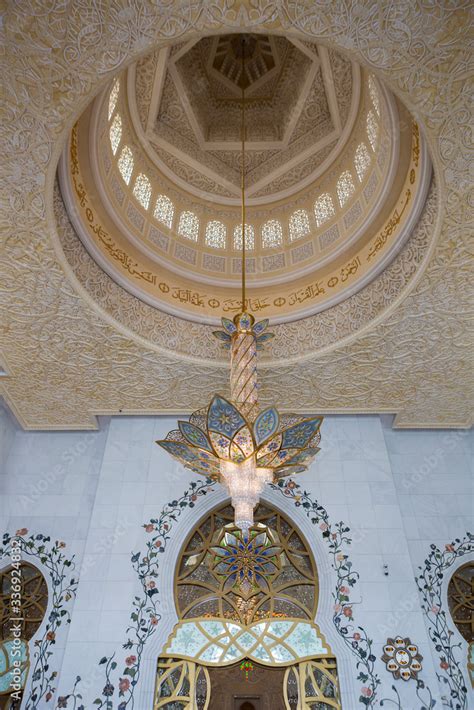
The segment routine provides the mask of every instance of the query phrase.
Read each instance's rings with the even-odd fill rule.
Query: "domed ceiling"
[[[242,68],[240,35],[222,35],[170,46],[146,56],[113,81],[78,121],[61,164],[61,183],[65,202],[74,225],[90,254],[116,282],[146,303],[165,312],[198,322],[218,324],[221,316],[240,309],[241,249],[241,95],[245,89],[246,136],[245,167],[247,212],[245,228],[250,309],[273,319],[275,323],[298,319],[334,306],[366,286],[389,264],[409,236],[424,204],[431,166],[417,127],[401,104],[368,73],[342,55],[317,44],[268,35],[247,36],[246,54]]]
[[[472,420],[471,324],[469,238],[469,149],[472,130],[465,104],[469,10],[444,4],[355,4],[342,8],[338,3],[257,2],[169,3],[165,11],[155,3],[133,3],[118,10],[109,3],[95,3],[93,12],[75,12],[57,3],[9,4],[5,19],[4,73],[7,120],[1,123],[5,238],[0,256],[3,281],[0,391],[25,428],[95,428],[97,414],[189,412],[228,387],[228,362],[212,333],[219,318],[239,306],[239,214],[236,180],[239,151],[233,148],[239,83],[247,82],[248,112],[259,110],[259,120],[248,124],[248,239],[249,305],[257,318],[269,316],[274,337],[259,360],[262,404],[273,401],[277,389],[282,407],[299,412],[397,413],[396,426],[469,426]],[[235,72],[231,32],[258,32],[251,69],[241,78]],[[433,156],[434,172],[425,198],[430,169],[426,144]],[[61,151],[59,187],[54,181]]]

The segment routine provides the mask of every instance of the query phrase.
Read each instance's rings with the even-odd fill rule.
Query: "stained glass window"
[[[374,108],[378,116],[380,115],[380,106],[379,93],[373,76],[370,76],[368,81],[370,97]]]
[[[133,193],[135,197],[138,201],[144,208],[144,209],[148,209],[150,201],[151,195],[151,186],[150,182],[148,178],[145,174],[141,173],[137,176],[133,189]]]
[[[278,246],[282,244],[283,238],[282,228],[281,224],[278,220],[272,219],[263,224],[261,231],[262,245],[263,248],[270,248]]]
[[[370,110],[367,115],[367,122],[366,126],[367,130],[367,135],[373,151],[375,151],[377,143],[378,125],[374,112]]]
[[[170,229],[172,226],[173,219],[174,213],[174,205],[170,198],[166,196],[161,194],[157,198],[155,205],[154,214],[155,219],[156,219]]]
[[[116,79],[114,83],[109,96],[108,115],[108,119],[110,120],[115,109],[117,102],[119,94],[120,84],[119,79]]]
[[[180,215],[179,219],[178,228],[178,234],[186,238],[196,241],[198,240],[199,228],[199,219],[193,212],[189,211],[183,211]]]
[[[122,134],[122,122],[120,114],[116,114],[112,123],[109,130],[110,140],[112,151],[115,156],[118,147],[119,146]]]
[[[221,222],[217,220],[213,220],[208,223],[206,227],[205,238],[205,243],[209,246],[221,249],[226,247],[226,230],[225,225]]]
[[[253,250],[255,246],[255,234],[254,229],[251,225],[247,224],[245,226],[245,245],[247,250]],[[234,250],[242,250],[242,223],[234,228],[233,239]]]
[[[309,234],[310,230],[309,218],[307,211],[303,209],[299,209],[292,213],[289,222],[289,232],[290,240],[293,241],[301,238]]]
[[[255,525],[250,529],[249,538],[244,540],[240,531],[234,525],[234,512],[230,505],[223,506],[209,514],[192,533],[181,555],[176,572],[176,602],[179,617],[187,619],[209,616],[238,621],[244,624],[267,618],[282,617],[313,619],[316,610],[318,595],[317,570],[310,551],[294,525],[280,513],[261,503],[254,513]]]
[[[370,164],[371,160],[369,152],[366,144],[362,142],[358,146],[355,153],[354,162],[359,181],[363,181],[362,180]]]
[[[127,185],[130,183],[130,179],[133,171],[134,162],[133,155],[131,150],[128,146],[124,146],[120,154],[118,161],[118,167],[123,179]]]
[[[342,207],[348,200],[355,191],[355,187],[353,181],[351,173],[348,171],[344,171],[339,178],[336,186],[339,202]]]
[[[335,213],[332,197],[327,193],[323,193],[315,202],[314,207],[314,211],[316,223],[319,226],[333,217]]]

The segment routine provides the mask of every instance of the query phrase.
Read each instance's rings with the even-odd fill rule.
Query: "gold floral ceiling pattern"
[[[147,413],[190,411],[219,387],[225,392],[226,371],[191,353],[175,352],[170,341],[166,347],[124,325],[83,288],[63,254],[53,210],[53,191],[57,161],[71,127],[96,93],[125,66],[177,38],[184,42],[210,35],[246,30],[267,35],[280,34],[333,47],[374,72],[403,102],[417,119],[431,151],[439,200],[427,251],[416,274],[401,290],[397,299],[353,331],[346,326],[326,346],[313,337],[292,365],[262,363],[262,400],[268,387],[277,384],[286,407],[321,412],[396,412],[396,426],[467,426],[471,423],[472,379],[469,316],[472,299],[468,225],[473,216],[469,200],[469,120],[467,79],[472,68],[467,45],[469,3],[429,5],[419,2],[391,5],[348,3],[312,4],[253,2],[175,3],[164,6],[152,2],[58,3],[39,0],[26,6],[11,4],[6,14],[3,74],[8,77],[5,118],[1,128],[3,146],[3,212],[1,364],[6,373],[1,379],[1,393],[25,428],[92,428],[98,413]],[[348,304],[346,317],[349,321],[359,315]]]

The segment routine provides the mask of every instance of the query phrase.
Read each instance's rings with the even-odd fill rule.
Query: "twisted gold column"
[[[232,336],[231,357],[231,399],[239,406],[245,405],[244,409],[247,416],[256,415],[258,406],[257,375],[257,357],[256,336],[251,332],[243,332],[239,331]]]

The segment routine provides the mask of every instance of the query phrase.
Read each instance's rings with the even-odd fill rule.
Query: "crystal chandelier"
[[[258,322],[247,311],[246,287],[245,182],[245,92],[242,87],[241,116],[241,143],[242,147],[241,166],[242,224],[242,311],[231,320],[222,317],[223,330],[213,333],[231,353],[230,399],[215,394],[209,406],[193,413],[188,421],[178,421],[179,429],[169,432],[166,438],[156,442],[188,469],[222,483],[229,495],[235,512],[235,524],[246,533],[253,524],[253,513],[265,485],[304,471],[319,450],[321,417],[307,418],[293,414],[280,415],[274,406],[260,411],[258,403],[257,364],[257,351],[263,348],[264,343],[274,337],[272,333],[264,332],[268,325],[268,319]],[[245,70],[245,46],[248,41],[245,37],[240,40],[242,78]]]

